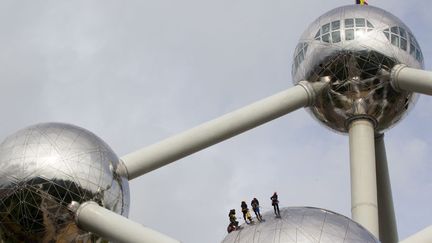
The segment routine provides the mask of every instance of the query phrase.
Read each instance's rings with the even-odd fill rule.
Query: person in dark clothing
[[[274,193],[271,197],[272,205],[274,208],[274,212],[276,216],[276,217],[280,217],[280,213],[278,203],[279,205],[278,196],[276,192],[274,192]]]
[[[259,201],[255,198],[251,201],[251,205],[254,212],[258,220],[261,221],[263,220],[261,214],[260,215],[259,205]]]
[[[230,223],[227,229],[228,233],[229,233],[233,231],[238,229],[239,227],[239,222],[235,219],[237,219],[236,216],[235,209],[231,209],[229,213],[229,217]]]
[[[243,201],[242,200],[241,205],[243,216],[244,219],[247,224],[252,223],[253,223],[252,217],[251,216],[247,205],[245,201]]]

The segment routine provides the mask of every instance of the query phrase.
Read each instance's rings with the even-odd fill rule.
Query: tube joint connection
[[[351,123],[358,120],[366,120],[370,121],[373,125],[374,130],[375,130],[378,124],[377,120],[373,117],[369,115],[355,115],[351,117],[350,116],[347,120],[346,118],[345,125],[346,129],[349,130]]]
[[[393,88],[394,89],[399,92],[403,91],[402,90],[399,85],[399,73],[405,68],[407,68],[407,65],[403,64],[398,64],[393,67],[390,74],[390,83]]]
[[[330,82],[330,78],[329,76],[325,76],[320,78],[320,81],[313,83],[304,80],[299,82],[298,85],[301,85],[299,86],[303,87],[307,94],[308,98],[307,106],[311,106],[315,103],[317,95],[326,87],[327,87]]]
[[[84,209],[86,207],[91,205],[95,206],[99,206],[100,205],[93,201],[88,201],[81,204],[80,204],[76,202],[72,202],[70,205],[71,210],[75,213],[75,222],[79,227],[80,223],[79,221],[80,215]]]
[[[128,178],[126,179],[130,180],[129,173],[129,172],[126,165],[122,159],[119,159],[119,163],[117,168],[116,171],[115,171],[118,176]]]

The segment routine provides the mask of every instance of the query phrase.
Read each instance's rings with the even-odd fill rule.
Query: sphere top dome
[[[243,224],[242,229],[230,232],[221,243],[266,243],[270,242],[279,243],[334,243],[338,242],[351,243],[380,243],[375,237],[364,228],[357,223],[346,217],[330,211],[318,208],[306,207],[289,207],[280,209],[281,217],[276,219],[272,211],[262,214],[265,222],[256,222],[250,225]]]
[[[108,145],[94,134],[80,127],[61,123],[43,123],[25,128],[6,138],[0,146],[0,213],[2,217],[0,223],[0,241],[14,242],[95,242],[100,238],[82,230],[76,226],[73,214],[68,208],[72,202],[82,203],[88,201],[93,201],[106,208],[127,217],[129,205],[129,188],[127,179],[117,174],[117,168],[121,166],[118,158]]]
[[[309,108],[314,117],[326,126],[338,132],[347,132],[347,121],[358,115],[370,117],[375,123],[377,131],[382,131],[396,124],[413,105],[415,100],[413,93],[395,90],[391,87],[388,74],[395,65],[404,64],[413,68],[424,69],[423,55],[419,45],[411,30],[398,18],[385,10],[368,5],[356,5],[341,6],[324,14],[311,23],[301,37],[294,53],[292,69],[292,77],[295,84],[302,80],[317,82],[323,77],[327,77],[331,80],[329,88],[318,97],[316,103]]]

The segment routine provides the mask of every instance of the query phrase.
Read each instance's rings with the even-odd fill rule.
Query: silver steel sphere
[[[310,25],[301,37],[294,54],[292,73],[294,83],[304,80],[315,82],[326,75],[331,78],[331,86],[317,98],[316,102],[310,109],[314,117],[327,126],[339,132],[347,132],[347,122],[355,116],[367,116],[376,122],[376,131],[382,131],[397,123],[414,103],[415,98],[412,93],[395,91],[390,85],[388,74],[395,64],[405,64],[410,67],[424,69],[423,56],[419,45],[409,28],[395,16],[381,9],[372,6],[354,5],[349,5],[332,10],[321,16]]]
[[[277,243],[362,243],[380,243],[372,234],[357,223],[346,217],[336,213],[323,209],[307,207],[289,207],[289,208],[280,208],[281,218],[275,218],[273,211],[268,212],[263,214],[264,222],[257,222],[255,219],[255,224],[247,225],[243,224],[242,229],[230,232],[221,243],[266,243],[270,242]]]
[[[97,236],[79,229],[76,224],[72,213],[68,208],[73,201],[80,203],[91,200],[96,202],[102,206],[127,217],[129,205],[129,188],[127,179],[118,175],[116,171],[120,164],[119,159],[106,143],[89,131],[72,125],[57,123],[43,123],[26,128],[8,137],[0,146],[0,242],[106,242]]]

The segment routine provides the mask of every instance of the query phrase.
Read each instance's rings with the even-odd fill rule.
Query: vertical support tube
[[[377,134],[375,137],[375,150],[376,166],[377,174],[376,172],[377,183],[378,201],[379,223],[379,238],[382,243],[393,243],[398,242],[398,238],[397,225],[395,217],[390,179],[386,154],[384,139],[384,134]]]
[[[374,132],[374,125],[372,121],[366,118],[361,118],[355,119],[349,124],[350,167],[351,173],[351,204],[352,218],[367,229],[378,238],[379,234],[378,209],[377,200],[376,168],[375,159]]]
[[[75,213],[76,221],[77,225],[84,230],[94,233],[113,242],[130,243],[134,243],[138,242],[143,243],[180,243],[180,242],[158,232],[143,226],[126,218],[100,206],[94,202],[86,202],[79,206]]]

